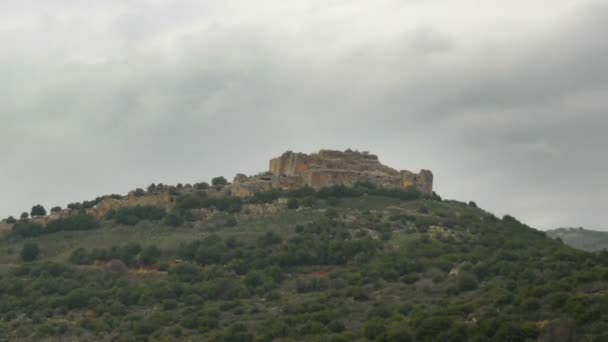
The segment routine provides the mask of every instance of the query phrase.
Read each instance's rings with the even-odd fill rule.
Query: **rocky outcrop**
[[[94,207],[86,212],[100,219],[104,218],[112,210],[123,208],[141,206],[153,206],[165,209],[167,211],[173,209],[175,205],[176,197],[167,191],[139,196],[134,193],[129,194],[126,199],[119,199],[107,198],[103,200]]]
[[[296,153],[289,151],[278,157],[270,160],[268,172],[256,176],[250,177],[240,174],[235,177],[231,190],[232,195],[240,197],[246,197],[256,193],[273,189],[292,189],[307,186],[317,189],[337,185],[352,186],[359,182],[371,183],[379,187],[396,188],[407,188],[412,187],[423,193],[428,194],[432,193],[433,175],[429,170],[423,170],[417,174],[406,170],[400,171],[391,168],[380,163],[377,156],[366,152],[323,150],[313,154]]]

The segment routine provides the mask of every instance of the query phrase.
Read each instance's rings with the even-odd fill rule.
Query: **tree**
[[[162,253],[160,249],[156,246],[152,245],[147,247],[142,250],[139,256],[139,260],[141,264],[145,265],[149,265],[156,264],[158,261]]]
[[[74,202],[76,203],[71,203],[67,205],[68,209],[75,210],[79,210],[83,208],[82,204],[78,202]]]
[[[5,221],[9,224],[13,224],[17,222],[17,221],[13,216],[9,216]]]
[[[205,190],[209,188],[209,184],[205,182],[200,182],[202,183],[196,183],[194,184],[194,188],[197,190]]]
[[[40,250],[37,244],[33,243],[29,242],[31,243],[27,243],[23,246],[20,254],[23,261],[28,262],[33,261],[38,258],[39,254],[40,254]]]
[[[46,210],[42,205],[38,204],[38,205],[33,206],[31,210],[31,216],[34,217],[44,216],[47,214]]]
[[[215,186],[219,186],[228,184],[228,182],[225,177],[220,176],[212,179],[212,185]]]
[[[29,218],[29,214],[27,212],[23,212],[20,216],[21,219],[23,220],[27,220]]]
[[[59,212],[63,209],[59,206],[54,206],[56,207],[51,208],[51,212],[54,213]]]

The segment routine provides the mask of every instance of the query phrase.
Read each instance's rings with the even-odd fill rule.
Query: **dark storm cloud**
[[[440,12],[442,4],[418,9],[431,17],[405,23],[422,3],[383,1],[371,12],[363,2],[332,2],[324,11],[317,6],[279,5],[258,13],[245,4],[209,5],[186,1],[172,7],[160,1],[145,1],[146,6],[110,2],[91,11],[69,2],[40,10],[43,20],[15,20],[8,29],[0,26],[0,36],[8,42],[1,50],[0,71],[2,75],[0,149],[4,159],[0,173],[3,195],[0,201],[0,215],[17,214],[39,201],[48,206],[91,198],[104,193],[121,192],[153,182],[197,182],[221,174],[230,177],[237,172],[254,173],[265,169],[269,158],[288,149],[311,152],[320,148],[357,148],[376,152],[384,163],[399,168],[431,168],[436,174],[436,190],[445,197],[475,201],[498,214],[510,213],[542,229],[567,224],[603,229],[602,208],[608,197],[608,183],[604,177],[608,159],[602,151],[608,141],[603,131],[608,125],[608,71],[603,61],[608,57],[608,43],[600,34],[608,31],[608,6],[583,4],[566,10],[532,35],[525,28],[488,26],[482,34],[461,23],[437,24],[432,15]],[[7,3],[15,19],[34,10]],[[499,35],[499,29],[514,30],[511,40]]]

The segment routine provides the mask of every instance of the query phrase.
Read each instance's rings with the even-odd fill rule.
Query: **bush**
[[[176,209],[183,214],[189,210],[193,209],[214,207],[219,210],[231,213],[239,212],[242,207],[242,200],[239,198],[231,196],[217,197],[212,198],[207,196],[205,192],[200,191],[194,193],[184,194],[178,197],[176,201]]]
[[[260,236],[257,240],[257,245],[260,247],[264,248],[281,243],[282,239],[280,235],[279,235],[275,232],[269,231],[271,232],[267,232],[262,236]]]
[[[173,227],[177,227],[182,225],[184,221],[184,219],[180,216],[176,214],[172,213],[165,217],[164,222],[165,224]]]
[[[37,244],[33,243],[26,243],[22,248],[20,253],[22,260],[26,262],[30,262],[36,260],[40,254],[40,250]]]
[[[201,183],[195,183],[194,185],[194,189],[199,190],[206,190],[210,187],[208,183],[204,182],[199,182]]]
[[[72,252],[69,258],[69,262],[76,265],[88,265],[92,264],[94,260],[91,257],[84,248],[78,248]]]
[[[330,208],[326,210],[325,214],[327,218],[334,219],[338,217],[338,211],[336,209]]]
[[[112,218],[118,223],[129,225],[133,225],[137,224],[140,220],[148,220],[155,221],[160,220],[164,217],[166,213],[164,209],[158,207],[152,206],[137,206],[135,207],[121,208],[111,212],[107,218]]]
[[[77,202],[73,203],[68,204],[67,208],[73,210],[78,210],[83,209],[83,207],[81,203]]]
[[[54,213],[61,212],[62,208],[60,206],[56,206],[51,208],[51,213]]]
[[[47,214],[46,210],[42,205],[38,204],[38,205],[33,206],[31,210],[31,214],[29,214],[33,217],[45,216]]]
[[[287,208],[290,209],[295,209],[299,208],[300,205],[298,200],[297,199],[292,197],[291,199],[290,197],[287,203]]]
[[[41,235],[43,232],[43,225],[27,220],[20,220],[13,226],[12,231],[12,235],[20,237],[32,237]]]
[[[49,233],[61,231],[67,231],[90,230],[99,227],[99,223],[96,218],[90,215],[86,214],[80,214],[72,216],[51,221],[47,224],[45,232]]]
[[[139,260],[140,264],[145,265],[149,265],[156,264],[159,260],[161,256],[162,252],[161,251],[157,246],[153,245],[147,247],[142,250],[139,256]]]
[[[387,331],[384,321],[380,319],[375,319],[368,321],[365,325],[363,329],[363,335],[369,340],[382,340]]]
[[[212,179],[212,185],[215,186],[220,186],[228,184],[228,182],[225,177],[220,176]]]
[[[461,291],[469,291],[477,289],[478,284],[475,276],[469,273],[465,272],[462,272],[457,276],[456,281],[456,285],[458,290]]]

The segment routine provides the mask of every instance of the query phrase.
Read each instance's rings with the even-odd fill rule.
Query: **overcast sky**
[[[313,152],[321,148],[370,150],[389,166],[416,171],[426,167],[435,173],[435,190],[446,199],[471,200],[498,215],[509,213],[540,230],[570,225],[608,231],[608,152],[608,3],[600,0],[459,0],[310,0],[207,1],[193,0],[55,0],[51,1],[1,0],[0,9],[0,216],[17,215],[38,203],[49,207],[162,182],[168,184],[204,181],[221,174],[230,179],[238,172],[251,174],[268,169],[268,159],[287,150]]]

